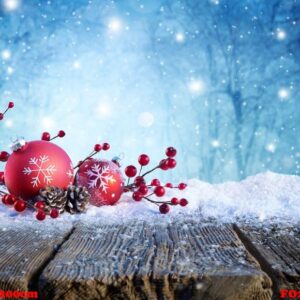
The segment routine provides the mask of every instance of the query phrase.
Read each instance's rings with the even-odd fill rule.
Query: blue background
[[[293,0],[247,1],[242,0],[164,1],[100,1],[62,0],[58,1],[2,0],[1,5],[0,22],[0,105],[2,112],[8,101],[12,100],[16,103],[14,111],[10,111],[0,125],[0,148],[6,151],[12,138],[23,135],[27,140],[38,139],[43,130],[54,134],[60,129],[64,129],[68,136],[56,142],[65,148],[74,162],[88,154],[96,142],[109,141],[112,147],[104,156],[108,158],[123,153],[124,157],[123,164],[135,163],[138,154],[145,152],[150,155],[153,163],[161,160],[165,147],[172,145],[178,149],[178,169],[170,175],[179,178],[197,177],[213,182],[241,179],[248,175],[269,170],[285,173],[299,174],[300,149],[300,100],[299,96],[300,72],[300,1]]]

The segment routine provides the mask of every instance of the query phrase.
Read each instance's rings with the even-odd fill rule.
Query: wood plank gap
[[[237,224],[233,224],[233,229],[236,233],[238,237],[241,241],[249,253],[256,259],[260,266],[262,270],[263,271],[269,276],[272,282],[272,289],[273,293],[272,300],[277,300],[279,296],[279,288],[275,273],[274,272],[271,265],[270,265],[266,259],[259,251],[252,242],[239,228]]]
[[[43,271],[47,266],[55,257],[58,252],[64,243],[67,242],[73,233],[75,229],[75,225],[65,237],[62,242],[58,245],[56,247],[53,251],[52,253],[45,261],[36,271],[32,276],[28,283],[28,291],[37,291],[39,292],[38,294],[40,295],[39,286],[39,278]],[[37,299],[41,300],[41,298],[40,297]]]

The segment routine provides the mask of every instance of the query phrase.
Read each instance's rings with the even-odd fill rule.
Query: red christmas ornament
[[[13,151],[6,164],[4,173],[6,186],[10,193],[15,196],[27,200],[37,195],[39,190],[50,185],[65,189],[73,182],[74,177],[72,164],[70,158],[64,150],[58,146],[50,142],[44,141],[33,141],[26,143],[22,140],[17,142],[12,146]]]
[[[120,198],[123,192],[124,185],[122,176],[121,172],[119,168],[114,162],[106,160],[99,160],[91,158],[85,161],[79,168],[78,172],[76,175],[76,184],[79,186],[85,186],[91,195],[90,204],[97,206],[108,205],[112,205],[116,203]]]

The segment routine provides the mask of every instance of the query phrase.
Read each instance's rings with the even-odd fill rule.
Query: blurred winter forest
[[[11,138],[22,136],[29,140],[38,139],[42,131],[48,131],[54,134],[61,128],[67,132],[67,137],[57,142],[66,149],[74,162],[88,154],[96,142],[107,141],[111,143],[111,152],[104,155],[108,158],[120,154],[124,157],[123,164],[136,163],[136,157],[141,153],[148,153],[154,163],[160,160],[164,149],[171,145],[178,149],[178,169],[171,176],[178,179],[196,177],[213,182],[241,179],[249,175],[268,170],[299,175],[300,166],[300,0],[183,0],[179,1],[167,0],[128,1],[70,0],[37,1],[32,0],[0,0],[0,111],[4,110],[7,102],[11,100],[15,101],[15,109],[7,114],[4,122],[0,123],[0,150],[8,149]]]

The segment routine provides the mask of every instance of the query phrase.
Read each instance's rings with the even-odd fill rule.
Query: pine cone
[[[41,189],[39,192],[39,196],[37,200],[41,200],[45,202],[45,209],[46,213],[49,213],[52,208],[54,208],[58,210],[61,215],[65,210],[65,208],[67,201],[67,191],[64,190],[56,187],[46,187],[45,189]]]
[[[72,214],[84,212],[86,209],[87,204],[88,204],[90,199],[90,195],[86,188],[85,187],[70,185],[72,186],[69,186],[66,192],[67,192],[67,201],[65,209],[70,213]]]

